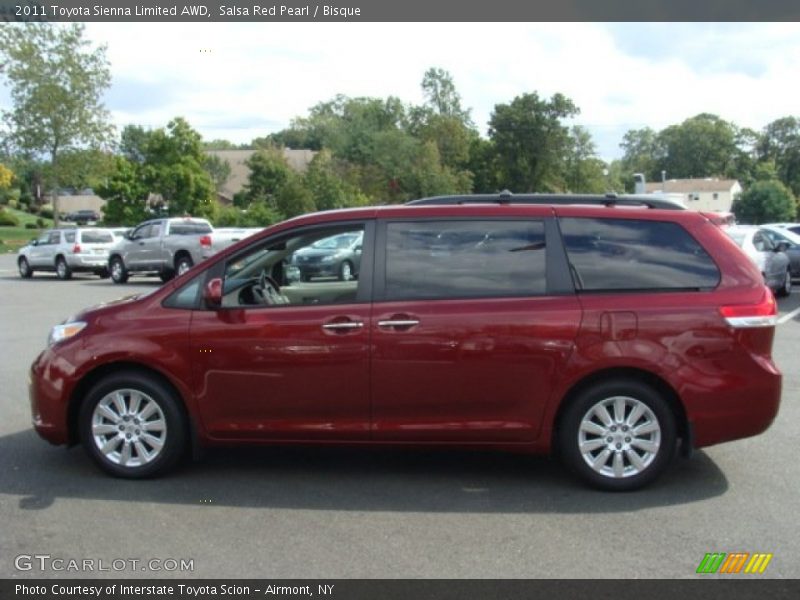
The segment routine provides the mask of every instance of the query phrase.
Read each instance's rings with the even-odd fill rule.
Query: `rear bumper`
[[[767,430],[778,414],[782,388],[782,375],[773,362],[765,357],[753,356],[750,368],[738,371],[736,376],[727,380],[724,386],[719,386],[711,393],[706,390],[700,393],[696,390],[691,389],[683,393],[688,419],[694,432],[694,446],[698,448],[757,435]]]
[[[107,254],[103,255],[87,255],[72,255],[68,260],[68,264],[73,271],[97,271],[107,269],[109,257]]]

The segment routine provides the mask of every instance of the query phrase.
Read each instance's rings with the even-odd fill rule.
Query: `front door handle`
[[[364,324],[363,322],[355,321],[346,321],[342,322],[338,322],[326,323],[321,327],[325,330],[334,331],[343,331],[354,330],[358,329],[363,328]]]

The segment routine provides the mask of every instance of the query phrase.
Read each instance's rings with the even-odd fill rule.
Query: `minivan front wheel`
[[[33,274],[33,270],[30,266],[26,258],[25,257],[21,257],[18,262],[18,268],[20,277],[25,278],[31,278]]]
[[[97,383],[90,391],[80,409],[79,418],[81,440],[87,452],[101,468],[113,475],[126,478],[141,478],[159,475],[174,466],[184,454],[187,442],[186,421],[181,407],[172,390],[156,378],[139,372],[120,372],[108,376]]]
[[[640,488],[652,482],[666,469],[675,453],[676,443],[676,427],[674,415],[660,393],[649,386],[636,380],[609,380],[586,389],[571,402],[563,416],[559,433],[560,453],[567,465],[591,486],[610,491],[627,491]]]

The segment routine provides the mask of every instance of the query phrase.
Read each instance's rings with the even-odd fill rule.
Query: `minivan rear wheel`
[[[628,491],[640,488],[650,483],[665,471],[674,455],[676,446],[676,430],[675,417],[662,395],[650,386],[632,379],[616,379],[602,382],[584,390],[567,407],[560,424],[558,441],[560,453],[567,466],[586,482],[595,487],[611,491]]]
[[[80,409],[79,418],[80,437],[86,451],[101,468],[112,475],[125,478],[143,478],[159,475],[174,467],[183,455],[187,445],[187,427],[183,411],[173,391],[161,381],[149,375],[133,371],[126,371],[109,375],[101,380],[91,389]]]

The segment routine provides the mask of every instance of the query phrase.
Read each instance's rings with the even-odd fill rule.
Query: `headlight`
[[[78,321],[74,321],[54,326],[51,331],[48,340],[48,345],[52,345],[70,338],[76,335],[85,328],[87,324],[84,322]]]
[[[338,257],[335,255],[326,255],[328,256],[324,256],[321,260],[321,262],[326,263],[334,262],[334,260]]]

